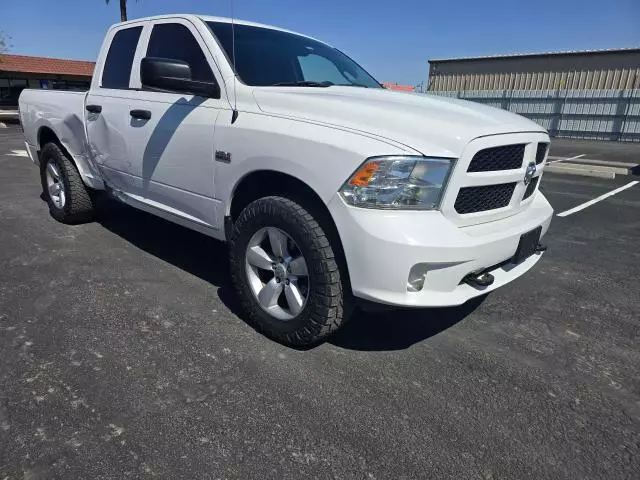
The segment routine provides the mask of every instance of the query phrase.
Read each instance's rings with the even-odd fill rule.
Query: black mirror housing
[[[220,89],[217,83],[193,80],[191,76],[191,69],[188,63],[182,60],[153,57],[144,57],[141,62],[140,71],[141,81],[143,89],[166,92],[187,93],[212,98],[220,98]]]

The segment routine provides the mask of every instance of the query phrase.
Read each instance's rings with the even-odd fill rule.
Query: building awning
[[[8,54],[4,54],[0,56],[0,72],[30,73],[36,74],[62,75],[91,77],[95,66],[94,62],[87,61],[39,57]]]

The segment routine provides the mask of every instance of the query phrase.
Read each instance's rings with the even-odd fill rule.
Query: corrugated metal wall
[[[487,90],[547,90],[556,89],[579,90],[595,90],[604,89],[609,90],[632,89],[640,86],[640,67],[638,68],[629,68],[555,72],[551,71],[535,72],[497,73],[439,74],[430,78],[429,91]]]
[[[429,91],[496,90],[552,90],[556,89],[577,90],[616,90],[640,88],[640,49],[621,50],[516,56],[492,57],[469,59],[430,61],[429,80]]]
[[[557,90],[468,90],[457,92],[436,91],[429,93],[450,97],[454,97],[477,102],[511,111],[532,119],[547,129],[552,136],[598,140],[629,141],[640,142],[640,89],[600,90]]]
[[[551,135],[576,138],[630,141],[640,141],[640,48],[602,51],[495,57],[456,59],[430,61],[428,92],[435,94],[456,97],[487,104],[515,112],[532,119],[548,129]]]

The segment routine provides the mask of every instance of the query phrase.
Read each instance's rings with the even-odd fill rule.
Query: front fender
[[[255,171],[262,170],[279,172],[298,178],[315,191],[322,200],[326,204],[365,159],[372,156],[381,155],[408,154],[406,150],[378,139],[345,130],[307,122],[263,114],[242,112],[233,125],[225,115],[219,115],[216,127],[216,150],[232,154],[229,162],[217,162],[215,173],[215,194],[225,205],[228,216],[234,190],[245,176]]]

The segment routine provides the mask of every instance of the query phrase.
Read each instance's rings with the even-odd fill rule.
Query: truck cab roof
[[[159,15],[139,18],[130,20],[126,22],[121,22],[113,25],[111,28],[122,26],[122,25],[133,24],[141,22],[175,18],[181,18],[190,20],[193,22],[200,20],[206,22],[233,23],[237,25],[242,25],[259,27],[274,30],[290,33],[315,40],[327,44],[313,37],[294,31],[270,25],[233,18],[206,15],[190,14],[166,14],[164,15]]]

